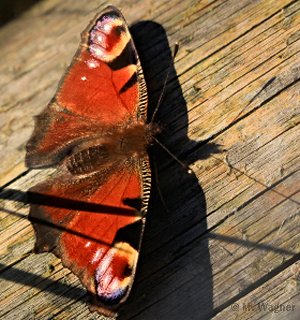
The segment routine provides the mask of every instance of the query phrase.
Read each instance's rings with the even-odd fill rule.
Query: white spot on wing
[[[80,78],[82,79],[80,80],[86,81],[88,79],[84,76]]]
[[[104,254],[104,250],[103,248],[99,248],[95,253],[93,256],[92,260],[91,261],[92,264],[99,261],[103,255]]]
[[[98,266],[96,270],[96,280],[99,282],[102,276],[107,270],[108,269],[111,262],[115,253],[115,250],[111,249],[112,250],[109,250],[105,257],[102,260]]]
[[[113,276],[112,275],[111,268],[109,268],[107,274],[101,278],[102,281],[101,282],[102,290],[107,291],[105,292],[109,291],[109,286]]]
[[[90,47],[90,51],[93,56],[101,60],[104,56],[105,58],[105,49],[104,49],[101,47],[95,44],[91,44]]]
[[[120,281],[116,278],[114,278],[110,284],[109,287],[109,291],[112,292],[117,292],[119,290],[120,286]]]
[[[112,24],[110,23],[106,23],[103,28],[103,29],[106,33],[110,33],[110,32],[112,29]]]
[[[87,66],[91,69],[93,69],[99,67],[99,65],[100,65],[98,61],[93,59],[88,59],[86,62]]]
[[[97,33],[95,36],[95,42],[102,43],[100,42],[104,41],[105,38],[104,37],[101,33]]]

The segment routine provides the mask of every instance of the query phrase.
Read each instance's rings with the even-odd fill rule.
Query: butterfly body
[[[147,124],[141,123],[135,123],[123,129],[110,130],[110,134],[98,138],[96,137],[88,142],[76,147],[76,150],[69,156],[64,159],[64,163],[71,174],[89,174],[101,170],[110,165],[111,161],[124,161],[130,158],[143,158],[147,153],[147,148],[152,140],[146,137],[151,137],[151,131],[148,135],[149,128]]]
[[[31,168],[58,167],[57,172],[54,177],[36,185],[30,189],[30,195],[41,195],[45,203],[32,203],[28,219],[32,222],[36,236],[35,252],[51,251],[62,260],[63,265],[77,275],[82,283],[93,297],[93,303],[91,309],[107,315],[113,315],[120,304],[125,301],[130,291],[135,273],[150,195],[151,177],[147,148],[152,142],[152,136],[160,131],[157,125],[147,124],[147,91],[140,61],[127,25],[122,15],[116,8],[109,6],[96,16],[82,34],[82,40],[70,66],[60,81],[57,92],[49,104],[35,119],[35,129],[26,147],[26,165]]]

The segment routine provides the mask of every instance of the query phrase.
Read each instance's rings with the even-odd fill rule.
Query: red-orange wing
[[[82,40],[70,66],[60,81],[56,94],[44,111],[35,117],[35,129],[32,136],[27,145],[26,163],[29,167],[38,168],[56,165],[77,146],[85,142],[97,139],[134,122],[146,122],[147,114],[147,94],[145,82],[139,58],[127,25],[122,15],[116,8],[109,6],[95,17],[81,36]]]
[[[37,185],[29,190],[31,206],[29,218],[34,227],[37,238],[35,248],[36,252],[51,251],[61,258],[63,264],[75,273],[93,297],[93,309],[111,316],[119,305],[125,301],[133,283],[150,192],[150,168],[145,147],[146,135],[146,90],[140,62],[126,23],[120,12],[115,8],[110,6],[96,16],[82,36],[82,41],[72,63],[63,77],[55,96],[43,112],[36,117],[36,126],[32,136],[27,145],[26,163],[30,168],[58,166],[59,170],[53,178]]]

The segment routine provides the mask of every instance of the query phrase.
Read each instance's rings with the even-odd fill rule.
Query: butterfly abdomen
[[[97,146],[92,146],[88,148],[84,149],[68,158],[66,162],[66,165],[70,173],[79,175],[80,174],[86,174],[94,171],[98,169],[103,163],[107,162],[108,155],[109,155],[108,151],[105,146],[99,145],[95,145]]]

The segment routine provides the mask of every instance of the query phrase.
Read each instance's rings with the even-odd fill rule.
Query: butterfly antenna
[[[152,139],[159,145],[168,153],[182,166],[187,173],[191,174],[193,173],[192,169],[181,161],[168,149],[158,140],[153,136]]]
[[[179,47],[179,43],[177,42],[176,42],[171,62],[169,66],[168,71],[163,87],[161,94],[159,98],[155,109],[152,116],[150,123],[153,123],[158,110],[160,106],[164,96],[165,90],[169,77],[171,70],[174,64],[175,58],[178,52]],[[184,169],[187,173],[192,174],[193,172],[190,168],[181,161],[169,150],[158,140],[153,136],[153,140],[159,145],[168,153],[172,156],[171,157],[175,159]]]
[[[164,96],[165,90],[168,80],[171,70],[172,66],[173,68],[174,61],[178,51],[179,47],[179,43],[177,42],[176,41],[175,46],[173,56],[170,64],[166,78],[164,84],[161,94],[159,98],[155,109],[152,116],[150,123],[153,123],[154,121],[154,119],[160,106]]]
[[[158,172],[157,168],[156,163],[154,160],[153,163],[154,168],[156,183],[158,192],[163,205],[164,206],[167,213],[169,213],[169,211],[163,198],[160,187],[159,186],[159,179]],[[154,159],[154,156],[153,157]]]

